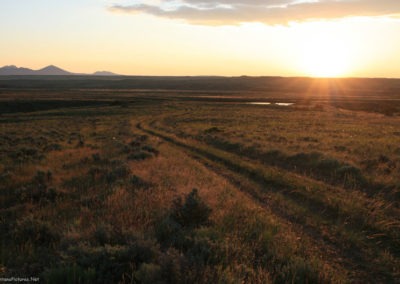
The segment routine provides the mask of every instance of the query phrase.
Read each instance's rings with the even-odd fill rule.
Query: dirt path
[[[349,250],[342,245],[336,242],[334,237],[327,234],[323,228],[318,228],[312,225],[299,221],[297,217],[292,215],[285,210],[278,201],[276,192],[265,189],[266,183],[250,175],[240,167],[232,165],[230,161],[213,153],[205,151],[193,145],[189,145],[179,139],[146,126],[143,124],[137,124],[137,128],[149,134],[160,138],[184,151],[193,158],[203,163],[206,167],[230,181],[234,186],[246,194],[269,214],[275,217],[286,230],[294,233],[300,241],[305,241],[311,245],[309,249],[311,254],[320,257],[323,262],[337,271],[345,272],[347,279],[352,282],[368,283],[375,282],[387,282],[384,276],[374,273],[367,264],[370,261],[368,256],[357,250]]]

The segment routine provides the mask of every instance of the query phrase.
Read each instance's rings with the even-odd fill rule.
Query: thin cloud
[[[210,25],[218,25],[237,24],[247,22],[261,22],[267,24],[286,24],[291,21],[304,21],[318,19],[333,19],[358,16],[386,16],[400,14],[400,0],[286,0],[181,0],[163,0],[159,1],[137,1],[133,4],[127,5],[114,5],[109,8],[114,12],[150,14],[159,17],[184,20],[190,23]]]

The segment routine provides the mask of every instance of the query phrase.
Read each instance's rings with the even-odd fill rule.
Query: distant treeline
[[[94,76],[0,76],[0,90],[42,89],[49,90],[92,89],[146,89],[187,90],[206,91],[210,90],[217,91],[267,91],[312,93],[316,93],[332,95],[337,94],[343,94],[347,92],[356,92],[356,95],[371,95],[388,94],[399,95],[400,91],[400,79],[367,79],[357,78],[335,79],[295,77],[250,77],[246,76],[234,77],[201,76],[197,77],[170,77],[138,76],[112,76],[114,77]]]
[[[0,101],[0,114],[20,112],[26,112],[43,111],[47,110],[65,108],[95,106],[108,105],[111,103],[108,101],[82,100],[12,100],[10,101]]]

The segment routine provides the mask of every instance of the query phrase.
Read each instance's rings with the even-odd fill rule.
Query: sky
[[[0,0],[0,66],[14,65],[37,69],[52,64],[72,72],[87,73],[104,70],[127,75],[166,75],[285,76],[356,77],[400,77],[400,0],[394,0],[95,0]]]

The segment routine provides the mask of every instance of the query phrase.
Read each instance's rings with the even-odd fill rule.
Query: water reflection
[[[278,102],[274,103],[268,102],[249,102],[245,104],[258,105],[271,105],[286,106],[290,106],[294,104],[295,103],[288,103]]]
[[[294,104],[295,103],[276,103],[276,105],[283,106],[290,106]]]
[[[268,102],[250,102],[246,104],[257,105],[269,105],[272,103]]]

